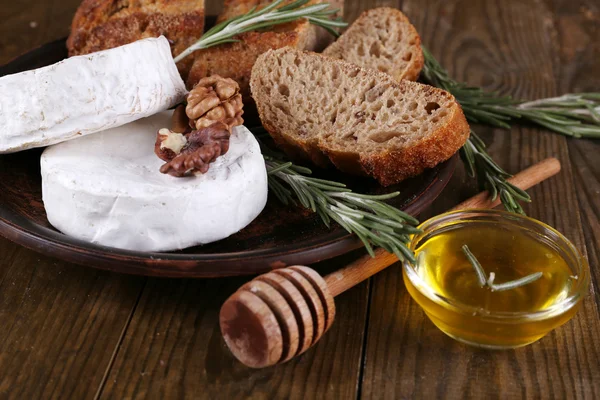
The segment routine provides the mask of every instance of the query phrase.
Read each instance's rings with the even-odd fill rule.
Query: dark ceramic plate
[[[361,243],[337,225],[328,230],[316,215],[299,208],[281,206],[276,199],[270,198],[267,206],[257,220],[240,232],[224,240],[212,244],[170,253],[150,253],[127,251],[91,244],[65,235],[54,229],[47,220],[42,200],[39,163],[41,148],[14,154],[0,156],[0,234],[17,243],[44,254],[82,265],[133,274],[169,277],[209,277],[243,275],[261,273],[277,267],[294,264],[306,265],[337,256],[360,247]],[[316,176],[341,180],[357,192],[377,194],[399,190],[402,194],[392,201],[393,205],[417,216],[440,194],[454,171],[457,156],[416,178],[404,182],[397,186],[384,189],[370,180],[346,176],[332,171],[317,171]],[[43,46],[24,55],[0,68],[0,76],[36,68],[58,62],[67,56],[64,39]]]

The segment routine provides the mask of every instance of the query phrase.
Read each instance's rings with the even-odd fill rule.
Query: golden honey
[[[523,346],[539,339],[553,329],[568,321],[578,309],[582,285],[587,287],[588,275],[585,262],[567,240],[551,228],[528,218],[496,211],[450,213],[441,216],[441,221],[426,222],[421,226],[425,233],[414,236],[411,245],[418,260],[416,266],[404,265],[404,279],[409,293],[422,307],[433,323],[446,333],[456,339],[474,345],[491,348],[507,348]],[[465,243],[479,261],[488,277],[494,273],[494,283],[499,284],[519,279],[540,271],[543,277],[533,282],[510,290],[494,291],[487,285],[481,286],[475,270],[461,249]]]

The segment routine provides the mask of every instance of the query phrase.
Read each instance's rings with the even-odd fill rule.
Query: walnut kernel
[[[228,128],[225,124],[218,122],[208,127],[193,131],[186,135],[187,144],[181,151],[172,158],[160,168],[160,172],[177,177],[187,176],[193,174],[202,174],[208,171],[210,163],[214,162],[218,157],[226,153],[229,148],[229,143],[230,133]]]
[[[190,126],[197,130],[208,127],[216,122],[220,122],[224,123],[229,131],[235,126],[243,124],[243,106],[242,97],[239,91],[239,85],[234,80],[221,77],[217,75],[212,76],[201,79],[188,95],[187,100],[186,114],[190,120]]]

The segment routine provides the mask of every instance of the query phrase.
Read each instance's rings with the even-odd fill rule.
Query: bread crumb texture
[[[397,80],[406,79],[413,81],[417,79],[424,64],[424,59],[421,47],[421,40],[416,30],[405,15],[397,9],[386,7],[381,7],[366,11],[348,28],[340,38],[326,49],[323,54],[335,58],[344,60],[363,67],[380,71],[388,74]]]

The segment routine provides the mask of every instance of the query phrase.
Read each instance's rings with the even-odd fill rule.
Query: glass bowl
[[[516,348],[535,342],[573,317],[588,289],[590,277],[589,265],[570,241],[552,227],[531,218],[498,210],[470,210],[445,213],[428,220],[419,226],[423,232],[412,236],[409,246],[415,253],[417,261],[415,266],[405,261],[403,265],[403,275],[406,286],[411,296],[424,310],[429,319],[446,334],[459,341],[475,346],[494,349]],[[501,269],[515,268],[511,261],[527,259],[538,254],[543,255],[534,259],[536,268],[540,268],[543,275],[539,281],[517,289],[522,292],[503,294],[492,303],[486,300],[481,304],[473,303],[485,297],[489,299],[501,295],[486,286],[474,288],[473,284],[461,292],[451,285],[463,282],[465,275],[470,279],[468,268],[472,268],[462,253],[460,244],[466,241],[478,245],[479,258],[484,268],[496,268],[496,273],[510,272]],[[562,275],[551,273],[550,262],[559,262],[563,269]],[[458,261],[462,263],[460,275],[453,275]],[[500,259],[495,256],[503,251],[507,252]],[[536,244],[528,250],[526,243]],[[474,282],[477,278],[475,272],[471,270]],[[496,257],[496,264],[491,263],[491,257]],[[504,299],[510,297],[511,302],[503,303]],[[550,300],[542,299],[546,292]],[[491,293],[478,291],[486,289]],[[541,249],[544,253],[533,251]],[[452,243],[453,238],[460,238]],[[448,264],[448,271],[443,270]]]

